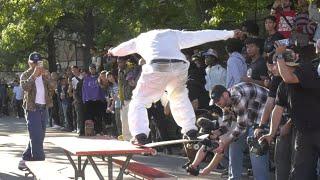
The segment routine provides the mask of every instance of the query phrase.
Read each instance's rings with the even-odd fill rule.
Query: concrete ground
[[[25,172],[18,170],[17,166],[19,161],[28,141],[28,134],[26,130],[25,120],[12,117],[0,117],[0,124],[0,180],[31,180],[33,177],[25,177]],[[199,177],[189,176],[181,166],[187,162],[187,158],[176,155],[167,155],[160,153],[155,156],[134,156],[134,160],[138,161],[159,169],[168,173],[176,175],[180,179],[222,179],[219,174],[215,173],[205,177]],[[70,179],[75,175],[72,167],[61,149],[48,142],[45,140],[44,148],[45,147],[46,160],[60,167],[61,167],[59,172]],[[63,132],[51,128],[47,128],[46,137],[75,136],[75,133]],[[86,167],[86,179],[90,180],[94,180],[98,179],[90,164]],[[107,179],[107,163],[97,158],[98,166],[105,178]],[[136,179],[131,176],[125,174],[124,179]],[[115,177],[119,170],[116,166],[113,170]]]

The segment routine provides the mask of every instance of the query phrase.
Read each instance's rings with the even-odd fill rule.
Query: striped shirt
[[[245,132],[247,127],[251,126],[260,121],[264,108],[268,95],[268,90],[263,87],[253,83],[242,82],[242,83],[237,84],[229,89],[231,97],[231,106],[223,109],[223,121],[222,126],[228,127],[231,132],[230,134],[232,139],[234,139],[238,137]],[[235,127],[231,128],[232,121],[236,121],[237,123]]]

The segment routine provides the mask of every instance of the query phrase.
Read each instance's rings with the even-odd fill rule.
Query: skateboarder
[[[114,48],[109,50],[109,55],[118,56],[125,56],[130,54],[139,53],[146,62],[142,69],[141,75],[133,92],[132,101],[130,102],[128,115],[129,129],[133,137],[132,143],[137,144],[146,144],[148,135],[150,131],[146,108],[151,106],[152,103],[158,101],[165,91],[167,91],[173,117],[177,123],[182,128],[181,132],[188,138],[196,138],[197,132],[197,128],[195,125],[195,115],[192,106],[188,97],[188,92],[186,88],[186,83],[188,72],[189,63],[186,59],[185,55],[181,52],[181,49],[189,48],[194,46],[213,41],[225,40],[229,38],[240,36],[240,31],[205,30],[195,31],[182,31],[167,29],[162,30],[152,30],[141,34],[137,37],[121,44]]]

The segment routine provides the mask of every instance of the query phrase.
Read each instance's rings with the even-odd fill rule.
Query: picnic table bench
[[[154,154],[156,149],[148,148],[143,148],[133,145],[129,142],[125,141],[120,141],[115,139],[111,139],[103,136],[95,137],[58,137],[48,138],[48,141],[63,149],[65,154],[67,157],[75,172],[75,179],[78,179],[80,177],[85,178],[85,169],[87,164],[90,163],[100,180],[104,180],[103,176],[98,168],[94,158],[92,157],[99,157],[103,156],[107,157],[108,173],[108,178],[109,180],[113,179],[113,157],[118,156],[124,156],[126,160],[123,164],[117,177],[117,179],[123,179],[123,172],[126,170],[133,155],[140,154]],[[77,156],[77,163],[73,160],[71,156]],[[86,158],[82,164],[82,157]]]
[[[127,171],[135,176],[136,175],[144,179],[151,180],[158,180],[162,179],[171,180],[176,180],[177,178],[176,176],[166,173],[158,169],[154,168],[133,160],[131,160],[126,169],[126,171]],[[120,157],[116,157],[118,158],[113,158],[113,163],[121,167],[122,167],[125,162],[125,159]]]

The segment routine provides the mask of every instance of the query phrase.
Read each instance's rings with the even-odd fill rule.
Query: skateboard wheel
[[[153,156],[156,156],[157,155],[157,151],[155,150],[151,152],[152,157]]]
[[[188,144],[186,145],[187,149],[192,149],[192,147],[193,149],[192,144]]]
[[[194,144],[193,147],[194,150],[198,150],[200,148],[199,144]]]

